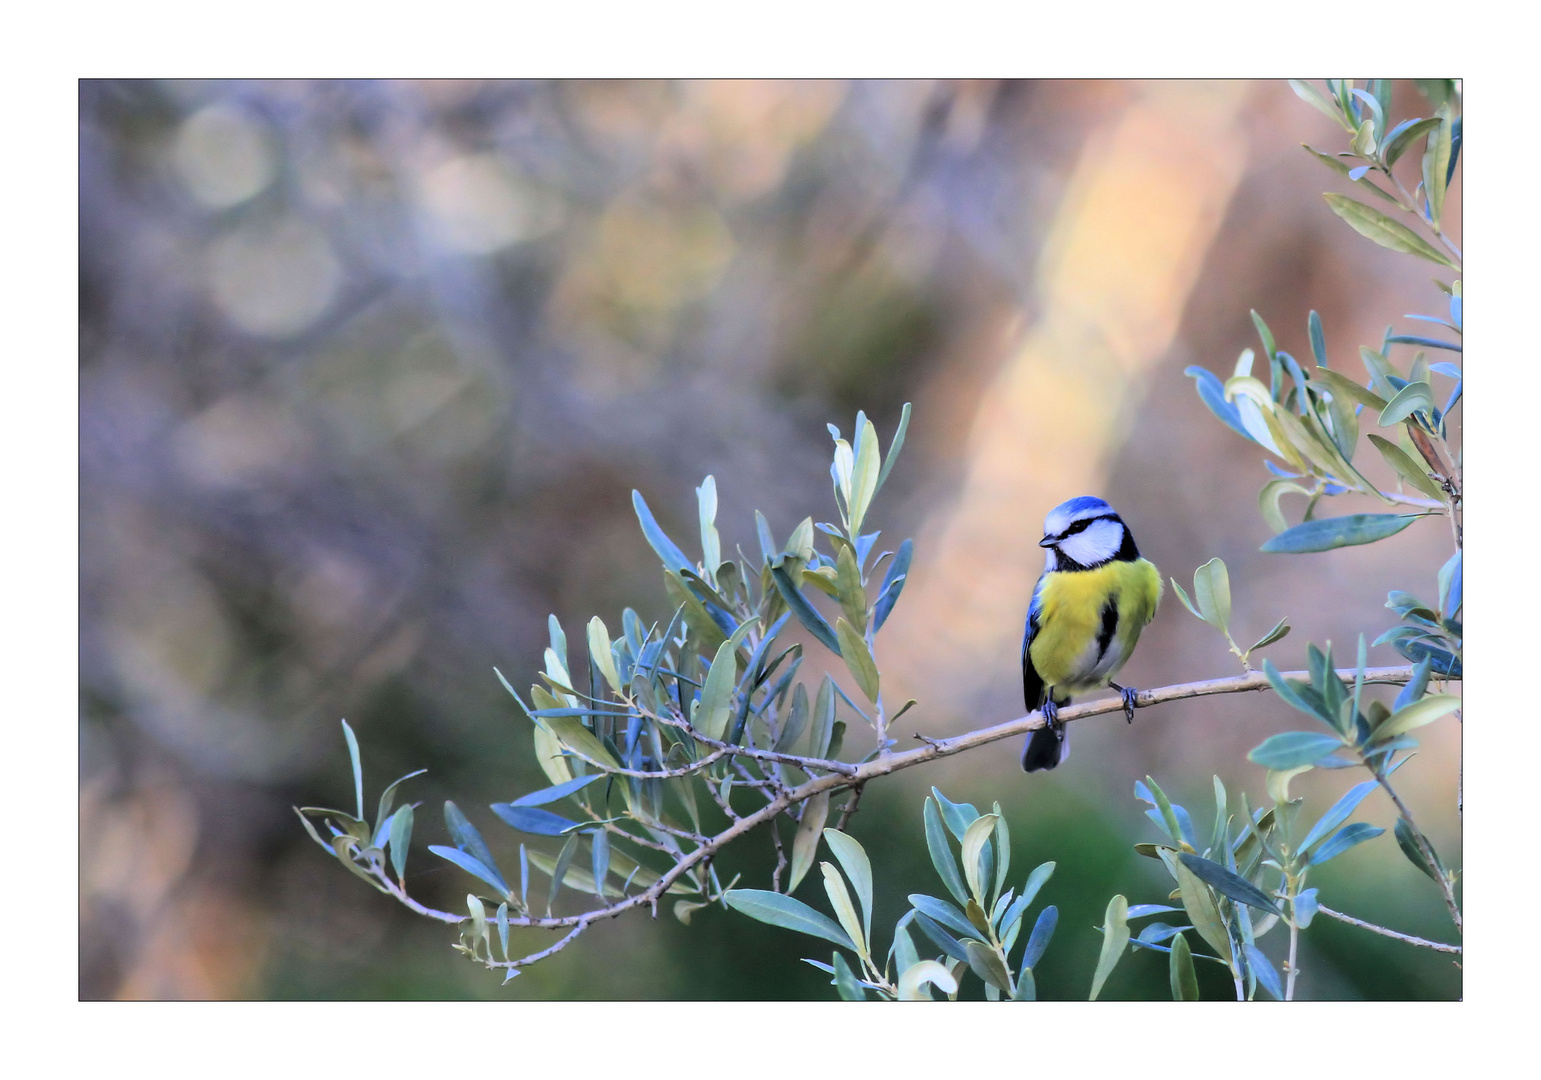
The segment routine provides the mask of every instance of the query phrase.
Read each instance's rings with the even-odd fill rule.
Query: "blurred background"
[[[1387,322],[1444,309],[1430,266],[1370,244],[1329,213],[1320,192],[1348,188],[1298,145],[1339,150],[1343,133],[1279,82],[82,82],[80,93],[80,997],[85,998],[834,998],[807,939],[716,908],[686,925],[628,912],[508,985],[450,951],[453,933],[415,917],[344,871],[304,834],[292,805],[352,805],[343,716],[361,740],[368,797],[417,767],[406,796],[423,802],[408,880],[424,902],[455,906],[471,880],[421,848],[447,840],[439,807],[453,797],[503,856],[519,843],[485,808],[546,784],[531,758],[529,728],[491,671],[530,683],[553,611],[571,631],[592,615],[668,617],[658,567],[630,508],[635,487],[689,552],[700,479],[716,475],[724,546],[754,550],[754,509],[783,537],[802,517],[833,518],[827,424],[873,416],[886,446],[904,401],[915,405],[904,453],[870,517],[889,547],[915,536],[913,577],[877,645],[891,699],[919,698],[899,733],[951,734],[1021,715],[1018,649],[1044,512],[1074,494],[1101,494],[1121,510],[1145,554],[1181,582],[1216,554],[1230,566],[1238,641],[1288,615],[1295,632],[1266,651],[1282,669],[1303,667],[1306,641],[1335,642],[1341,662],[1395,620],[1382,606],[1390,587],[1428,595],[1450,545],[1443,522],[1422,523],[1376,545],[1305,556],[1260,555],[1262,454],[1208,414],[1181,370],[1195,363],[1227,375],[1262,313],[1286,351],[1307,357],[1306,313],[1320,311],[1333,364],[1358,374],[1357,346],[1378,344]],[[926,788],[1009,815],[1015,879],[1046,858],[1059,865],[1041,900],[1059,905],[1061,929],[1036,973],[1040,997],[1085,998],[1109,896],[1161,903],[1170,884],[1132,845],[1156,838],[1131,785],[1150,773],[1207,828],[1213,774],[1260,802],[1264,774],[1244,754],[1267,734],[1308,723],[1269,695],[1210,698],[1077,724],[1074,757],[1053,774],[1021,775],[1015,745],[999,744],[872,785],[850,827],[876,864],[879,923],[891,928],[911,891],[938,892],[920,827]],[[1320,918],[1302,938],[1300,997],[1452,999],[1461,971],[1447,958]],[[1409,933],[1452,940],[1438,895],[1386,833],[1314,874],[1328,905]],[[1124,675],[1139,688],[1240,673],[1222,638],[1183,610],[1170,593]],[[1448,865],[1460,866],[1457,723],[1430,726],[1399,787]],[[1168,998],[1165,957],[1137,951],[1113,974],[1103,998]],[[775,861],[768,838],[751,834],[722,861],[761,888]],[[1317,814],[1360,776],[1317,770],[1294,784]],[[1419,87],[1396,84],[1396,117],[1431,114]],[[1460,169],[1444,217],[1460,243]],[[1390,806],[1372,795],[1359,816],[1389,827]]]

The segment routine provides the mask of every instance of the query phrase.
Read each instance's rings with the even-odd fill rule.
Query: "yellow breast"
[[[1083,691],[1104,685],[1129,657],[1142,630],[1154,616],[1162,590],[1162,579],[1153,564],[1143,558],[1131,561],[1114,561],[1093,570],[1057,572],[1047,575],[1040,597],[1039,628],[1029,647],[1031,661],[1045,684],[1064,692]],[[1103,612],[1110,600],[1116,607],[1118,616],[1114,632],[1105,652],[1098,649],[1098,637],[1103,631]]]

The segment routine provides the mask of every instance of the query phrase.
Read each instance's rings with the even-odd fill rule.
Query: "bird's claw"
[[[1110,682],[1111,687],[1120,691],[1124,713],[1126,717],[1126,723],[1132,724],[1136,705],[1138,691],[1130,687],[1123,687]]]
[[[1062,733],[1063,727],[1058,718],[1058,707],[1050,697],[1044,702],[1041,711],[1046,726],[1052,730],[1058,735]]]

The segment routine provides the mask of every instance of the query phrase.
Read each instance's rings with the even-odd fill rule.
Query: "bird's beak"
[[[1039,543],[1038,546],[1045,548],[1049,548],[1055,546],[1055,539],[1046,535]]]

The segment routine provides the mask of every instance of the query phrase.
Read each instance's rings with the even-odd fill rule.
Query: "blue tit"
[[[1131,533],[1114,509],[1101,499],[1084,495],[1062,503],[1047,515],[1040,547],[1046,549],[1046,566],[1035,586],[1028,613],[1022,651],[1025,704],[1029,711],[1041,709],[1047,725],[1031,734],[1023,751],[1022,766],[1026,772],[1053,768],[1068,757],[1068,733],[1057,718],[1057,709],[1069,703],[1071,696],[1108,685],[1122,692],[1126,717],[1132,722],[1135,692],[1110,681],[1131,655],[1143,629],[1154,617],[1164,584],[1155,565],[1141,557]]]

